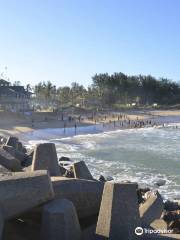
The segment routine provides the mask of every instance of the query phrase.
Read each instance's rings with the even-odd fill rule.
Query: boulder
[[[71,163],[71,159],[67,157],[62,156],[62,157],[59,158],[59,162],[62,161],[70,161]]]
[[[166,180],[162,179],[159,179],[158,181],[154,183],[154,185],[159,187],[165,185],[166,184]]]
[[[58,199],[60,200],[55,200],[45,205],[44,204],[42,215],[41,237],[40,239],[45,240],[61,240],[59,239],[68,240],[81,240],[81,231],[78,218],[77,215],[74,205],[69,200],[65,199]]]
[[[89,170],[84,161],[79,161],[81,162],[77,162],[73,164],[73,169],[75,178],[90,180],[93,180],[93,178]]]
[[[26,158],[26,155],[16,149],[15,150],[12,146],[4,145],[2,148],[13,156],[22,163]]]
[[[24,172],[14,173],[9,173],[0,175],[0,204],[4,218],[5,220],[11,218],[20,214],[49,200],[53,199],[54,194],[50,178],[47,171],[36,171],[34,172],[30,172],[22,173]]]
[[[141,220],[143,226],[149,226],[154,220],[159,219],[160,219],[161,216],[164,208],[164,205],[163,200],[159,192],[155,192],[150,195],[150,196],[144,203],[140,205],[139,209]]]
[[[36,145],[34,152],[32,163],[32,171],[37,170],[48,170],[51,176],[60,176],[62,175],[58,164],[57,155],[56,151],[55,144],[51,143],[42,143],[44,144],[40,144]]]
[[[65,199],[63,198],[70,200],[74,205],[76,209],[79,218],[83,218],[98,214],[100,206],[103,189],[104,185],[102,182],[86,180],[78,179],[74,179],[63,177],[51,177],[52,183],[54,189],[55,195],[55,199]]]
[[[101,205],[96,229],[96,234],[100,237],[107,239],[115,240],[119,239],[124,240],[131,240],[136,239],[135,228],[140,225],[140,221],[138,205],[137,192],[137,184],[133,183],[116,183],[106,182],[104,188]]]
[[[8,137],[8,138],[6,142],[6,145],[11,146],[16,149],[17,147],[18,138],[13,136],[12,136]]]
[[[13,155],[9,154],[8,152],[1,148],[0,149],[0,165],[1,165],[8,169],[12,171],[21,171],[22,168],[21,167],[20,161],[16,159]]]

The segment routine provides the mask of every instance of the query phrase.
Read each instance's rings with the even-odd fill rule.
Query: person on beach
[[[66,129],[66,123],[64,121],[64,133]]]
[[[76,122],[74,126],[75,130],[75,134],[76,134],[77,126]]]

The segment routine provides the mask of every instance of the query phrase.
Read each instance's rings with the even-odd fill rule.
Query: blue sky
[[[0,0],[0,72],[4,71],[5,66],[7,66],[7,74],[11,81],[20,81],[24,84],[30,83],[33,85],[40,81],[50,80],[59,86],[70,85],[71,82],[76,81],[86,86],[91,84],[91,77],[96,73],[104,73],[123,72],[129,75],[134,74],[150,74],[156,77],[166,77],[178,81],[180,80],[180,0],[48,0]]]

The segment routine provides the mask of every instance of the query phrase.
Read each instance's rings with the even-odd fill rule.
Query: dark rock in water
[[[161,179],[157,181],[154,185],[160,187],[158,186],[162,186],[166,184],[166,180]]]
[[[110,176],[107,176],[105,177],[106,181],[110,181],[114,180],[114,178]]]
[[[62,157],[59,158],[59,162],[62,161],[71,161],[71,159],[67,157],[62,156]]]

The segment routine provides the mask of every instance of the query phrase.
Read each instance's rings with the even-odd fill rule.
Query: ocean
[[[116,129],[104,129],[104,133],[101,125],[92,126],[79,128],[74,136],[74,129],[66,129],[65,133],[63,129],[49,129],[37,130],[27,134],[21,135],[21,139],[25,142],[26,145],[31,146],[37,143],[49,141],[55,143],[58,155],[58,157],[65,156],[69,157],[74,161],[84,160],[88,166],[94,177],[98,179],[99,175],[112,176],[115,181],[129,181],[138,182],[140,187],[149,187],[153,189],[158,189],[162,195],[164,199],[180,199],[180,124],[173,124],[166,124],[165,127],[152,127],[137,129],[128,129],[124,130]],[[166,180],[166,184],[157,188],[156,184],[159,180]]]

